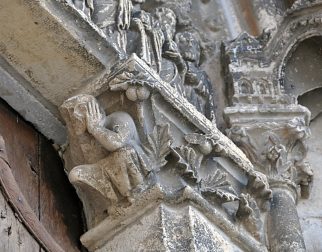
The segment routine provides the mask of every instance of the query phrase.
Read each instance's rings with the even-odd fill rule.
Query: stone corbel
[[[111,72],[104,75],[92,86],[96,97],[102,94],[117,92],[125,96],[131,105],[145,107],[153,106],[156,97],[160,96],[169,108],[174,111],[169,120],[161,123],[156,120],[152,110],[143,111],[147,117],[142,117],[140,121],[134,119],[135,115],[126,106],[125,111],[118,111],[107,114],[105,109],[93,95],[77,95],[65,101],[61,108],[61,112],[69,130],[69,145],[65,157],[70,159],[71,169],[69,176],[83,202],[88,224],[90,229],[82,238],[82,242],[92,251],[98,251],[103,246],[107,249],[120,249],[118,243],[113,243],[114,236],[123,237],[132,224],[139,220],[144,223],[144,232],[151,229],[146,222],[150,211],[157,220],[160,216],[161,228],[167,234],[169,227],[165,222],[165,212],[172,212],[174,217],[183,212],[191,222],[183,225],[184,232],[193,234],[200,225],[206,225],[207,229],[213,230],[219,227],[227,235],[240,230],[241,234],[231,238],[234,243],[246,250],[265,251],[260,215],[243,213],[247,204],[253,205],[254,213],[260,211],[253,198],[267,202],[272,198],[266,177],[262,173],[255,171],[251,162],[233,142],[219,131],[213,123],[200,113],[173,87],[160,79],[159,75],[134,53],[129,59],[116,65]],[[181,241],[174,237],[169,240],[161,234],[157,239],[163,240],[162,245],[143,245],[155,250],[173,244],[180,250]],[[183,130],[174,130],[174,121],[179,119],[188,126]],[[250,228],[239,227],[239,223],[245,226],[246,218],[251,218],[255,224]],[[225,166],[215,162],[218,156],[228,161]],[[226,203],[240,205],[240,210],[236,221],[237,208],[232,208]],[[146,132],[140,129],[152,124],[152,130]],[[230,169],[235,169],[240,179],[232,176]],[[208,234],[217,236],[217,231],[204,231]],[[141,237],[135,244],[136,248],[140,248]],[[208,219],[205,224],[198,223],[204,218]],[[192,222],[199,224],[191,229]],[[242,197],[243,192],[248,197]],[[189,207],[183,207],[186,203]],[[189,250],[188,246],[183,248]]]

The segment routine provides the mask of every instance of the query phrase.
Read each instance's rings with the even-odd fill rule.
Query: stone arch
[[[308,108],[311,112],[311,120],[313,120],[317,117],[322,114],[322,86],[311,90],[310,90],[299,96],[297,100],[298,100],[298,103]]]
[[[322,78],[318,77],[318,73],[322,73],[322,59],[321,55],[322,49],[322,27],[320,32],[312,31],[307,33],[300,37],[297,37],[286,49],[283,57],[278,67],[278,81],[281,87],[297,97],[298,96],[305,93],[305,92],[319,87],[318,86],[317,83],[322,83]],[[298,82],[291,83],[296,78]],[[311,75],[309,74],[316,74],[315,78]],[[313,58],[313,53],[317,57]],[[296,67],[301,64],[301,68]],[[299,84],[302,84],[302,87],[299,87]],[[311,60],[308,58],[312,56]]]
[[[246,94],[253,94],[254,92],[254,90],[252,84],[249,80],[242,78],[244,79],[239,80],[238,83],[238,88],[239,94],[245,95]]]
[[[265,53],[263,54],[268,56],[268,62],[275,62],[273,68],[273,83],[279,87],[283,94],[285,83],[285,71],[290,59],[303,44],[315,37],[322,37],[322,14],[318,11],[322,6],[322,2],[312,7],[307,8],[304,10],[290,10],[288,15],[269,41],[266,45]],[[311,12],[307,12],[310,8]]]
[[[263,79],[258,79],[260,80],[256,81],[256,89],[259,95],[270,95],[274,94],[274,91],[271,89],[273,88],[267,80]]]

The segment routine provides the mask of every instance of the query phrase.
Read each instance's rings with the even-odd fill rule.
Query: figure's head
[[[76,135],[80,135],[84,133],[85,132],[87,127],[86,124],[86,120],[87,106],[88,102],[94,101],[97,102],[96,98],[94,96],[90,95],[85,95],[81,94],[81,95],[74,96],[66,100],[60,107],[60,111],[67,125],[68,129],[68,130],[72,130]]]
[[[163,7],[158,7],[160,8],[156,8],[155,13],[156,21],[157,19],[160,24],[161,28],[163,32],[164,33],[168,35],[171,39],[173,39],[176,29],[176,16],[174,12],[171,9]]]
[[[181,54],[184,59],[184,60],[199,63],[200,55],[200,44],[198,39],[193,33],[189,32],[182,32],[177,34],[176,35],[176,42],[179,48]]]

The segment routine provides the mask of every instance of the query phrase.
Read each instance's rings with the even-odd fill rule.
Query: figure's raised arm
[[[87,103],[87,111],[86,115],[87,129],[90,134],[94,136],[94,137],[100,144],[109,151],[114,151],[125,146],[128,142],[130,137],[130,131],[126,123],[118,125],[115,124],[112,129],[105,128],[106,116],[102,112],[96,100],[93,100]]]

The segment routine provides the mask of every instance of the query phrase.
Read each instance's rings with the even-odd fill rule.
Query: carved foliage
[[[227,174],[217,169],[214,174],[208,176],[200,181],[200,190],[202,194],[206,197],[209,197],[215,201],[222,203],[227,202],[234,201],[239,199],[236,192],[227,178]]]
[[[151,170],[155,170],[157,171],[159,170],[167,164],[167,160],[165,159],[168,154],[170,154],[171,149],[170,147],[172,143],[172,139],[170,135],[169,129],[169,125],[168,124],[161,126],[158,126],[160,125],[155,126],[153,131],[152,134],[148,135],[148,141],[143,147],[150,161]]]
[[[263,174],[259,172],[255,171],[249,175],[249,180],[247,186],[250,191],[258,198],[266,200],[271,198],[272,196],[272,191],[270,190],[268,181],[266,176]]]
[[[260,210],[257,205],[256,201],[248,194],[241,194],[240,196],[238,209],[236,213],[236,218],[242,223],[246,230],[252,234],[256,239],[262,242],[264,241],[263,223],[260,217]]]
[[[308,189],[313,175],[311,168],[305,160],[307,152],[307,147],[305,143],[306,138],[310,135],[309,129],[305,124],[304,119],[295,117],[293,119],[280,122],[267,122],[252,124],[246,124],[243,126],[238,125],[232,127],[229,131],[228,135],[232,138],[234,142],[238,144],[256,166],[260,170],[266,174],[270,180],[284,182],[290,183],[294,186],[300,185],[303,190]]]
[[[182,171],[182,176],[185,178],[194,182],[199,182],[198,171],[200,168],[201,163],[202,159],[202,156],[197,154],[194,149],[191,148],[187,146],[182,146],[177,148],[172,148],[174,156],[178,159],[177,164],[177,168],[181,169]]]

